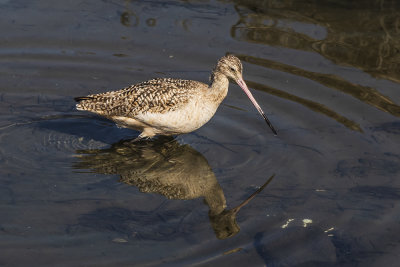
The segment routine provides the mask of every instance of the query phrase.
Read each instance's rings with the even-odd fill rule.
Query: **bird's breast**
[[[138,114],[135,118],[150,126],[151,127],[156,129],[158,134],[179,134],[191,132],[199,128],[209,121],[215,113],[218,107],[218,104],[202,99],[193,98],[184,105],[177,109],[163,113],[151,112],[147,112],[142,114]]]

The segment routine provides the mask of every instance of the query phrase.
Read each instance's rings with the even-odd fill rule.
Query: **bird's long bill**
[[[249,98],[258,111],[263,117],[267,124],[271,129],[275,136],[276,134],[277,136],[277,132],[261,108],[249,90],[246,84],[243,79],[240,78],[236,81],[238,85],[239,85]]]

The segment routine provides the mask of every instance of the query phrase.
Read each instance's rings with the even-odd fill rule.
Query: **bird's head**
[[[278,135],[275,129],[272,125],[251,93],[246,84],[242,76],[242,71],[243,69],[241,61],[235,56],[231,54],[229,54],[221,58],[220,58],[215,68],[213,73],[217,72],[221,73],[226,76],[229,80],[233,80],[239,85],[249,98],[258,111],[262,116],[275,135]]]
[[[229,80],[234,81],[238,83],[238,80],[243,80],[242,76],[242,72],[243,68],[241,63],[239,59],[235,56],[230,54],[219,59],[219,60],[215,68],[215,71],[219,72],[225,75]]]

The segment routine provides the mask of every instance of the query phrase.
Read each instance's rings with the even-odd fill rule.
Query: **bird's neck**
[[[217,215],[223,212],[223,211],[226,207],[226,201],[223,190],[222,190],[221,186],[217,183],[215,183],[213,187],[209,190],[205,192],[204,199],[209,208],[209,213],[212,215]]]
[[[213,71],[210,78],[209,90],[209,94],[213,101],[217,102],[218,104],[221,103],[226,96],[228,91],[229,83],[227,76],[219,72]]]

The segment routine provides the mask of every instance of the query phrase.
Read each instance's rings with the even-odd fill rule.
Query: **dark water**
[[[396,266],[400,257],[400,180],[400,5],[396,1],[247,1],[16,1],[0,0],[0,7],[0,215],[0,266],[64,266],[187,266]],[[210,71],[217,59],[228,52],[237,54],[244,63],[244,78],[279,133],[275,138],[237,85],[231,85],[228,97],[210,122],[195,132],[175,138],[133,144],[125,141],[136,136],[137,132],[116,127],[112,122],[74,109],[73,97],[116,89],[154,77],[173,77],[207,81]],[[237,213],[235,209],[274,174],[275,178]]]

